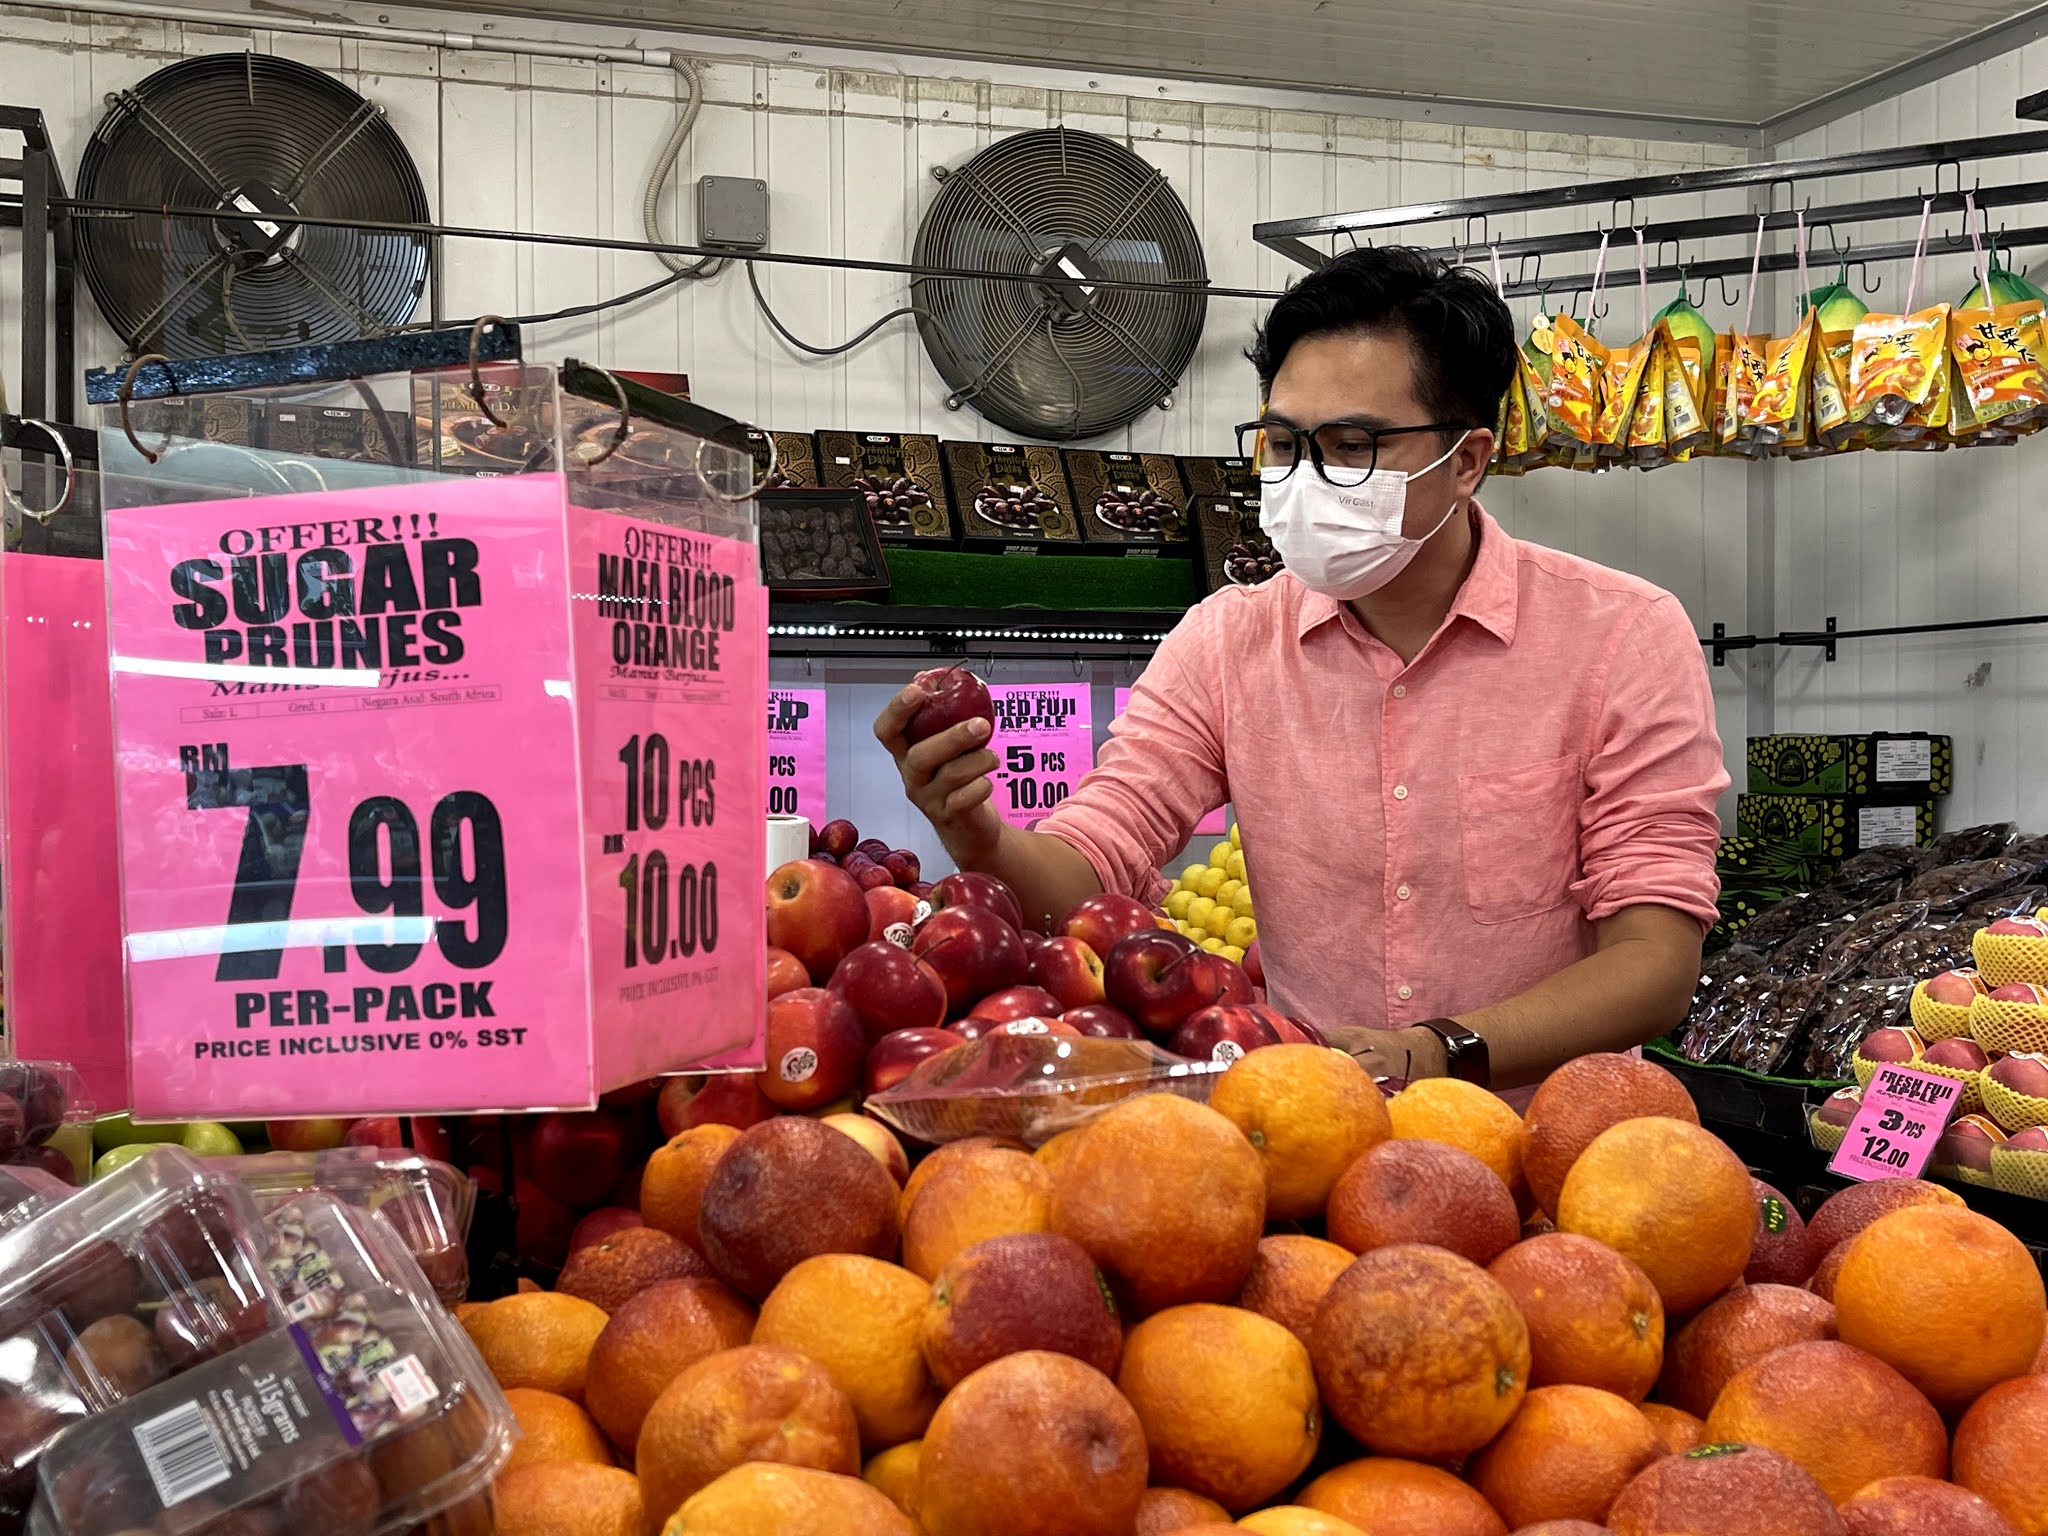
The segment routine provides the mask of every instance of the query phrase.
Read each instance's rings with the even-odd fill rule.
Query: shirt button
[[[1411,891],[1409,887],[1405,884],[1398,887],[1396,893],[1398,899],[1404,901],[1410,899]]]
[[[1403,985],[1397,989],[1397,997],[1403,1001],[1410,1000],[1413,994],[1411,986]]]
[[[1408,791],[1406,785],[1397,785],[1393,791],[1394,797],[1398,800],[1405,800],[1408,796]]]
[[[1392,692],[1393,697],[1397,699],[1405,698],[1407,690],[1404,685],[1397,684],[1393,687]]]

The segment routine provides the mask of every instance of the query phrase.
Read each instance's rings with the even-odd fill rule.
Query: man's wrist
[[[1448,1051],[1445,1042],[1438,1034],[1422,1025],[1412,1025],[1402,1030],[1403,1042],[1408,1058],[1408,1079],[1413,1080],[1448,1075]]]

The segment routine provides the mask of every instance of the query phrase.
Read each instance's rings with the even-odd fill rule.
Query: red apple
[[[2038,1053],[2013,1052],[1990,1064],[1985,1073],[1988,1080],[1996,1082],[2016,1094],[2034,1098],[2048,1099],[2048,1057]]]
[[[2019,982],[2000,987],[1991,991],[1988,996],[1995,1001],[2028,1005],[2048,1005],[2048,987],[2029,982]]]
[[[1948,1128],[1942,1148],[1955,1163],[1981,1173],[1989,1173],[1991,1148],[2008,1140],[2006,1133],[1989,1118],[1981,1114],[1968,1114],[1959,1118]]]
[[[316,1118],[309,1119],[269,1121],[266,1125],[266,1133],[273,1149],[282,1151],[311,1152],[330,1150],[344,1144],[352,1121],[346,1119]]]
[[[1001,1021],[1028,1018],[1049,1018],[1058,1016],[1062,1011],[1059,1000],[1052,994],[1038,987],[1025,985],[1009,988],[991,994],[975,1003],[969,1011],[970,1015]]]
[[[679,1076],[663,1079],[656,1103],[656,1119],[663,1140],[671,1139],[689,1127],[685,1117],[688,1107],[699,1092],[704,1080],[696,1077]]]
[[[2048,938],[2048,922],[2037,917],[2017,916],[1998,919],[1987,926],[1983,931],[1992,935],[2007,935],[2038,938]]]
[[[820,1123],[840,1131],[860,1144],[882,1165],[900,1189],[910,1175],[907,1155],[901,1143],[891,1131],[879,1121],[865,1114],[851,1113],[838,1113],[821,1117]]]
[[[819,832],[817,842],[820,851],[842,861],[855,850],[860,840],[857,827],[849,821],[841,819],[828,822]]]
[[[885,888],[896,889],[896,882],[890,871],[878,864],[868,863],[859,870],[855,877],[864,892]]]
[[[534,1180],[522,1174],[514,1177],[513,1194],[517,1207],[514,1247],[517,1257],[545,1268],[558,1268],[567,1256],[568,1248],[578,1217],[575,1211],[550,1195]]]
[[[949,1014],[959,1015],[987,994],[1023,983],[1028,965],[1016,927],[982,906],[953,906],[936,912],[917,928],[910,951],[931,966],[946,989]]]
[[[1143,1033],[1134,1021],[1120,1010],[1106,1003],[1098,1003],[1067,1010],[1061,1014],[1062,1020],[1072,1026],[1083,1036],[1099,1038],[1143,1039]]]
[[[932,892],[935,888],[935,883],[920,880],[910,887],[911,893],[919,899],[928,901]]]
[[[1259,940],[1255,940],[1246,951],[1242,967],[1254,986],[1263,989],[1266,985]]]
[[[1932,1002],[1967,1008],[1976,996],[1985,994],[1988,990],[1976,970],[1964,968],[1941,973],[1929,979],[1923,984],[1924,995]]]
[[[1907,1027],[1891,1026],[1877,1029],[1867,1034],[1857,1048],[1856,1054],[1866,1061],[1879,1062],[1908,1063],[1924,1055],[1924,1045],[1917,1031]]]
[[[1850,1124],[1861,1105],[1862,1089],[1855,1087],[1847,1087],[1832,1094],[1822,1103],[1817,1116],[1823,1123],[1845,1127]]]
[[[343,1145],[384,1149],[408,1150],[400,1120],[394,1116],[360,1118],[351,1123],[344,1137]]]
[[[868,938],[869,914],[861,885],[848,873],[811,859],[783,864],[767,879],[766,942],[789,952],[801,963],[814,984],[823,985],[844,955]]]
[[[1926,1046],[1922,1058],[1925,1063],[1971,1072],[1981,1071],[1988,1063],[1988,1057],[1981,1047],[1971,1038],[1965,1036],[1943,1039]]]
[[[861,1024],[866,1041],[875,1042],[894,1031],[915,1028],[937,1028],[945,1022],[948,996],[939,975],[897,943],[879,939],[859,946],[841,962],[830,983],[830,990],[843,998]]]
[[[627,1127],[622,1118],[607,1111],[549,1113],[539,1117],[533,1127],[530,1144],[533,1181],[554,1199],[571,1208],[586,1208],[600,1204],[625,1172],[632,1150]]]
[[[2025,1151],[2048,1152],[2048,1128],[2035,1126],[2025,1128],[2012,1134],[2005,1142],[2006,1148],[2016,1151]]]
[[[868,1039],[859,1016],[840,993],[821,988],[809,988],[782,995],[768,1005],[766,1068],[756,1076],[762,1092],[772,1103],[785,1110],[810,1110],[826,1105],[849,1091],[859,1077]]]
[[[1104,963],[1107,999],[1154,1035],[1166,1035],[1194,1014],[1217,1004],[1250,1004],[1253,998],[1250,983],[1240,968],[1223,957],[1204,952],[1180,934],[1154,929],[1120,939]]]
[[[889,845],[879,839],[870,838],[861,840],[856,846],[855,851],[872,861],[880,863],[891,851]]]
[[[645,1225],[638,1210],[615,1206],[604,1206],[591,1211],[581,1218],[571,1232],[567,1250],[572,1254],[583,1248],[602,1242],[622,1231]]]
[[[920,862],[915,854],[907,850],[894,850],[879,862],[889,872],[897,885],[906,890],[918,882],[921,870]]]
[[[1078,939],[1106,959],[1119,940],[1130,934],[1153,931],[1157,926],[1154,913],[1143,903],[1119,893],[1102,893],[1085,899],[1068,912],[1058,924],[1058,932]]]
[[[869,942],[884,940],[908,948],[913,928],[919,920],[919,900],[907,890],[892,885],[865,890],[864,894],[870,915]]]
[[[995,717],[991,696],[982,680],[962,665],[917,673],[912,684],[930,696],[911,714],[904,727],[905,740],[913,745],[971,719],[987,720],[993,732]]]
[[[945,1028],[909,1028],[895,1031],[880,1038],[871,1046],[866,1063],[864,1090],[870,1096],[881,1092],[902,1081],[922,1060],[962,1044],[960,1038]]]
[[[766,966],[767,998],[772,998],[784,992],[811,985],[809,975],[802,962],[787,950],[770,945],[766,951]]]
[[[1032,981],[1057,999],[1061,1012],[1105,1002],[1104,964],[1098,954],[1079,939],[1062,935],[1054,938],[1038,938],[1034,946],[1027,938],[1031,951],[1030,973]]]
[[[964,907],[978,907],[994,914],[1015,931],[1023,927],[1020,904],[1016,895],[1006,883],[993,876],[969,871],[949,875],[937,883],[928,899],[935,912]]]
[[[962,1040],[971,1041],[995,1035],[1020,1036],[1056,1035],[1079,1039],[1080,1031],[1073,1025],[1063,1020],[1037,1017],[998,1019],[977,1015],[970,1015],[948,1026],[948,1031]]]
[[[1174,1053],[1195,1060],[1229,1063],[1252,1050],[1281,1043],[1278,1033],[1255,1006],[1222,1005],[1206,1008],[1187,1019],[1173,1033],[1166,1048]]]
[[[1328,1048],[1329,1041],[1315,1025],[1280,1013],[1269,1005],[1261,1003],[1253,1005],[1262,1009],[1268,1021],[1279,1036],[1282,1043],[1316,1045]]]
[[[684,1109],[682,1129],[690,1129],[702,1124],[724,1124],[743,1130],[775,1116],[777,1107],[763,1095],[754,1074],[741,1072],[709,1075]]]

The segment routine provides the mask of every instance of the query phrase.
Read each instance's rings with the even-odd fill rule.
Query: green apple
[[[100,1117],[93,1126],[94,1146],[101,1152],[128,1145],[173,1142],[179,1140],[182,1127],[176,1124],[136,1125],[126,1112]]]
[[[156,1143],[132,1143],[115,1147],[102,1154],[92,1168],[92,1179],[96,1181],[109,1175],[152,1151]]]
[[[209,1121],[196,1121],[184,1125],[178,1142],[189,1152],[201,1157],[240,1156],[243,1151],[242,1142],[225,1124]]]

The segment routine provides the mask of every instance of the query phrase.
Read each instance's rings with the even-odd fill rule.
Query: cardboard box
[[[1250,459],[1185,457],[1178,460],[1182,475],[1191,492],[1190,519],[1196,533],[1203,570],[1205,594],[1227,586],[1259,585],[1283,568],[1280,559],[1258,522],[1262,486]]]
[[[1084,542],[1091,553],[1153,558],[1164,554],[1191,557],[1197,552],[1188,517],[1188,494],[1172,455],[1069,449],[1062,453]]]
[[[1864,796],[1818,796],[1748,793],[1737,796],[1737,835],[1784,842],[1808,855],[1837,860],[1874,847],[1925,845],[1934,839],[1935,806],[1931,798],[1905,803],[1878,802]]]
[[[1750,793],[1780,795],[1850,795],[1897,803],[1908,803],[1953,792],[1953,744],[1949,736],[1915,732],[1897,733],[1880,732],[1861,735],[1775,735],[1750,738],[1747,744],[1747,787]]]
[[[882,542],[947,547],[958,541],[959,533],[940,460],[939,440],[932,435],[820,430],[816,435],[818,476],[824,488],[860,490],[866,498]]]
[[[757,483],[769,475],[772,446],[773,478],[763,489],[811,489],[820,487],[815,442],[809,433],[775,431],[747,428],[746,437]]]
[[[1239,457],[1181,456],[1177,462],[1183,481],[1192,496],[1214,496],[1257,497],[1260,483],[1257,469],[1251,460]]]
[[[1070,486],[1056,447],[983,443],[949,440],[941,445],[946,472],[962,525],[964,549],[981,553],[1036,555],[1040,553],[1079,552],[1082,541]]]
[[[406,462],[412,449],[410,441],[392,442],[392,434],[409,435],[414,425],[403,410],[387,411],[381,421],[376,413],[361,407],[309,406],[271,402],[263,405],[263,447],[274,453],[364,463],[392,464]]]
[[[860,491],[787,488],[762,492],[757,499],[763,581],[773,595],[797,600],[826,601],[857,598],[884,602],[892,579]]]

